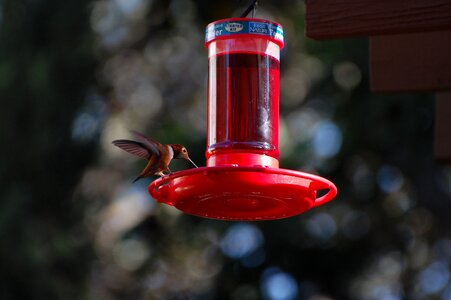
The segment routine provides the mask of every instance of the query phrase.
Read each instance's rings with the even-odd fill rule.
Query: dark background
[[[207,53],[203,45],[205,26],[211,21],[241,14],[245,7],[245,1],[135,0],[0,0],[0,7],[0,176],[0,299],[386,299],[451,299],[450,265],[451,259],[451,168],[434,161],[432,151],[434,114],[433,96],[426,94],[375,95],[369,92],[367,39],[315,41],[304,38],[304,5],[295,0],[261,1],[256,16],[276,21],[284,25],[286,44],[281,57],[281,107],[280,146],[282,167],[316,173],[333,181],[340,190],[335,201],[303,214],[284,220],[246,223],[209,220],[186,215],[169,206],[158,204],[147,194],[148,179],[131,183],[145,163],[111,146],[112,139],[129,137],[128,129],[136,129],[164,142],[185,143],[196,163],[205,166],[205,151]],[[173,162],[173,170],[189,167],[183,162]]]

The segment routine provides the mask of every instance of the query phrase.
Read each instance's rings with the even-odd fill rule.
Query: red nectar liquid
[[[268,155],[276,159],[279,159],[278,140],[279,110],[279,83],[280,69],[279,60],[269,55],[257,53],[228,53],[211,56],[209,60],[208,123],[207,157],[217,154],[235,152],[242,152]]]

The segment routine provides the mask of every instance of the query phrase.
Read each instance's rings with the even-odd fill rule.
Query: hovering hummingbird
[[[146,136],[136,131],[131,131],[136,137],[138,141],[122,139],[111,141],[114,145],[132,154],[143,158],[147,160],[147,164],[136,179],[133,182],[145,177],[149,177],[154,175],[165,176],[164,171],[171,173],[169,165],[172,159],[184,159],[190,162],[197,168],[197,166],[189,157],[187,149],[182,144],[162,144],[157,141]]]

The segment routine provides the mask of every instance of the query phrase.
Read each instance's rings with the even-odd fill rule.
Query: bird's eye
[[[186,153],[187,151],[184,147],[182,150],[183,153]]]

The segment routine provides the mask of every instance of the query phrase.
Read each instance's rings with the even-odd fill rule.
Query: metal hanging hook
[[[251,2],[247,8],[240,17],[241,18],[246,18],[248,14],[252,11],[252,18],[254,18],[255,11],[257,7],[258,3],[257,4],[258,0],[253,0]]]

